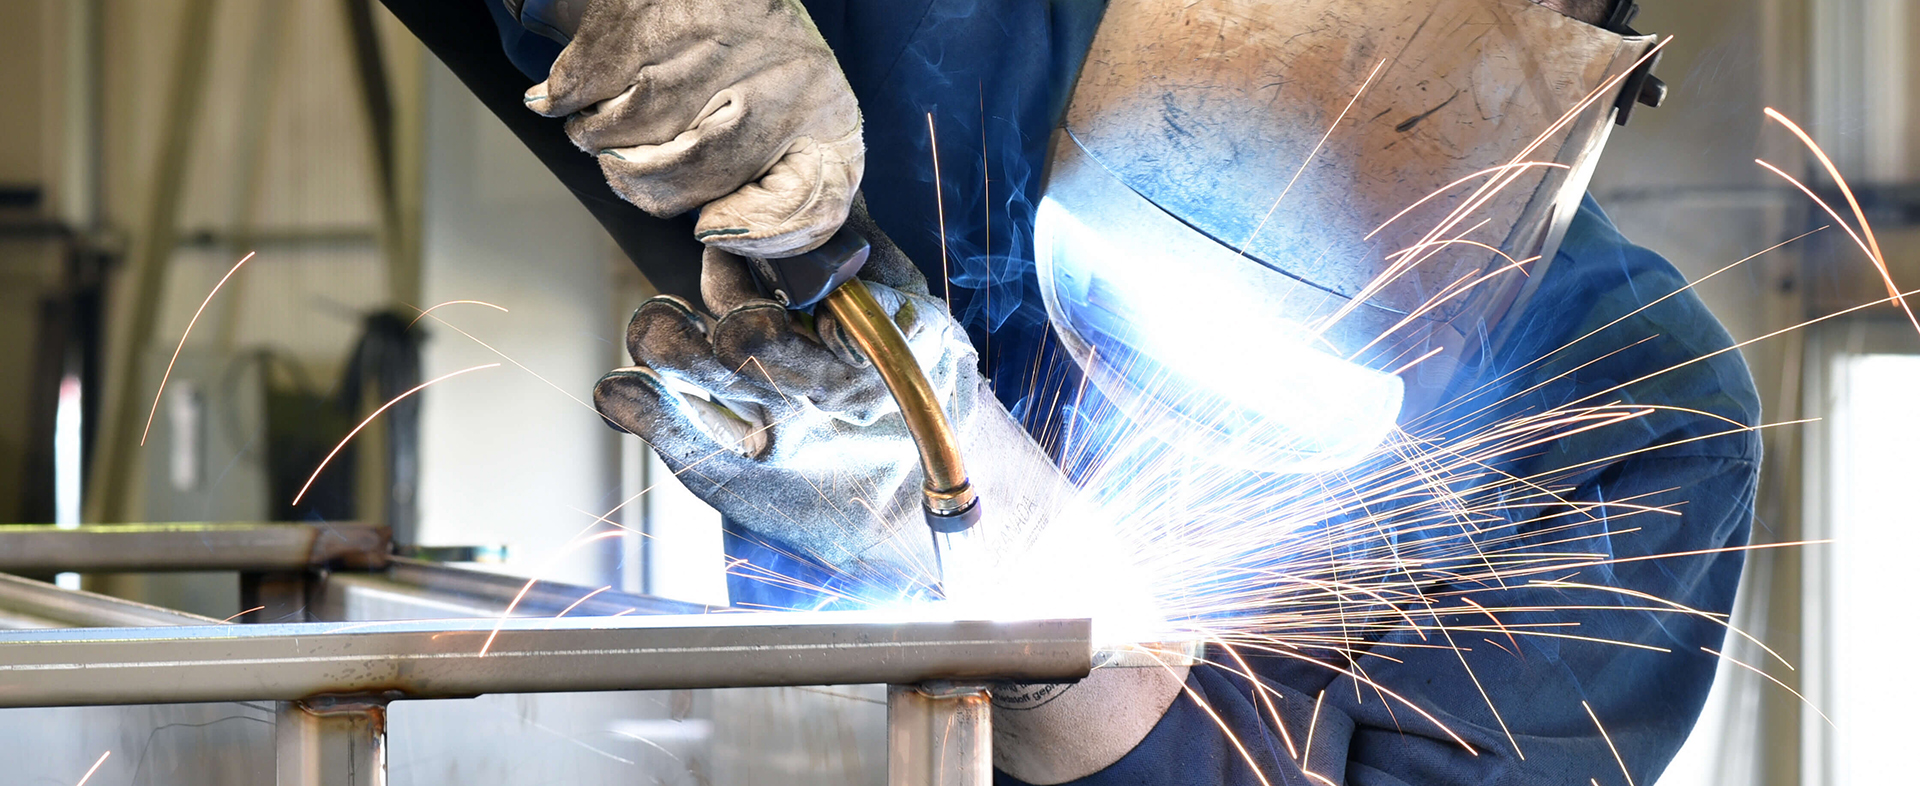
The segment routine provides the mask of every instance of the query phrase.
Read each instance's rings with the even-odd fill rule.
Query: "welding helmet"
[[[1285,473],[1346,468],[1376,451],[1390,434],[1434,408],[1448,382],[1499,344],[1503,317],[1524,305],[1570,221],[1610,127],[1637,98],[1663,89],[1648,75],[1654,38],[1591,26],[1525,0],[1113,0],[1100,25],[1052,147],[1046,183],[1036,216],[1036,255],[1046,308],[1058,335],[1099,391],[1129,419],[1175,445],[1226,464]]]

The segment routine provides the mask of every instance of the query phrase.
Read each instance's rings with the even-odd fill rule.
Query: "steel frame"
[[[309,603],[335,614],[350,607],[355,597],[409,603],[415,609],[476,615],[465,619],[235,624],[0,574],[0,708],[277,700],[276,751],[280,785],[385,784],[385,705],[393,700],[469,697],[482,694],[888,683],[888,786],[991,784],[991,716],[985,686],[994,681],[1061,682],[1084,677],[1096,658],[1088,620],[958,621],[856,612],[731,614],[666,600],[544,582],[522,594],[525,581],[386,556],[384,539],[352,539],[363,551],[311,548],[325,538],[284,530],[302,525],[192,525],[156,529],[85,527],[50,535],[45,528],[0,527],[0,555],[26,540],[86,547],[41,548],[62,570],[121,570],[138,560],[128,554],[197,527],[232,542],[274,543],[244,560],[208,549],[168,552],[186,556],[171,568],[245,570],[262,587],[261,576],[276,576],[283,602]],[[328,572],[324,565],[386,564],[383,573]],[[292,575],[292,545],[308,538],[306,571]],[[506,607],[540,616],[505,616]]]

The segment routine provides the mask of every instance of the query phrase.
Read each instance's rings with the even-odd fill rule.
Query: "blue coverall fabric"
[[[1390,633],[1367,655],[1355,661],[1369,679],[1433,713],[1474,749],[1470,752],[1404,706],[1324,665],[1288,658],[1252,658],[1258,678],[1282,695],[1274,719],[1242,678],[1206,665],[1193,670],[1187,685],[1220,719],[1183,695],[1133,751],[1083,784],[1255,784],[1255,766],[1276,784],[1336,783],[1369,786],[1619,782],[1619,765],[1586,708],[1599,718],[1637,783],[1651,783],[1677,750],[1701,710],[1712,678],[1725,629],[1698,616],[1645,609],[1662,604],[1599,590],[1548,589],[1520,584],[1434,587],[1435,611],[1449,624],[1484,624],[1484,616],[1469,618],[1449,589],[1485,607],[1553,609],[1497,614],[1501,624],[1558,623],[1548,630],[1615,643],[1535,636],[1460,635],[1451,649],[1393,646],[1424,643],[1415,632]],[[1537,535],[1531,546],[1616,559],[1570,572],[1570,581],[1629,590],[1709,613],[1729,612],[1743,561],[1739,551],[1713,552],[1747,543],[1760,458],[1758,400],[1748,371],[1724,329],[1690,291],[1636,311],[1687,286],[1672,265],[1625,240],[1588,198],[1534,296],[1498,356],[1454,384],[1457,414],[1494,406],[1455,428],[1464,432],[1498,419],[1546,412],[1599,393],[1586,405],[1638,403],[1666,407],[1634,420],[1561,438],[1508,459],[1501,469],[1519,476],[1555,475],[1564,505],[1527,504],[1507,512],[1522,533],[1579,518],[1578,526]],[[968,324],[1003,401],[1035,427],[1059,415],[1036,404],[1070,381],[1070,363],[1051,343],[1031,264],[1031,221],[1048,143],[1105,3],[1095,0],[810,0],[806,4],[842,63],[864,111],[869,158],[864,189],[876,218],[934,281],[949,280],[956,312]],[[830,582],[825,572],[730,533],[728,553],[789,574]],[[553,55],[502,25],[510,55],[532,79],[541,79]],[[753,582],[735,581],[735,601],[789,607],[818,605]],[[1678,514],[1623,514],[1624,508],[1568,514],[1568,506],[1613,501],[1659,506]],[[943,213],[936,203],[929,112],[937,133]],[[1313,729],[1308,761],[1293,760],[1276,724],[1300,747]]]

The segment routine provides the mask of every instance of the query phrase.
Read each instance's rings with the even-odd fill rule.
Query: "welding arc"
[[[297,505],[319,475],[331,461],[346,445],[355,436],[381,414],[393,406],[427,387],[447,379],[474,371],[499,367],[501,363],[492,363],[477,366],[450,373],[423,383],[397,396],[373,412],[344,437],[319,464],[293,499],[291,505]]]

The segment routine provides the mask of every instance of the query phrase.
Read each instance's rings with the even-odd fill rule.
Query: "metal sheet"
[[[236,570],[243,571],[292,570],[336,562],[362,567],[383,565],[388,547],[385,530],[352,523],[317,524],[219,523],[99,524],[63,530],[52,525],[0,525],[0,572],[143,572]]]
[[[815,613],[593,618],[421,621],[0,632],[0,707],[296,699],[333,694],[390,692],[392,698],[462,697],[499,692],[538,692],[923,682],[938,679],[1060,681],[1082,678],[1092,666],[1091,624],[1088,620],[986,621],[918,621],[857,613]],[[497,625],[500,632],[483,652]]]

